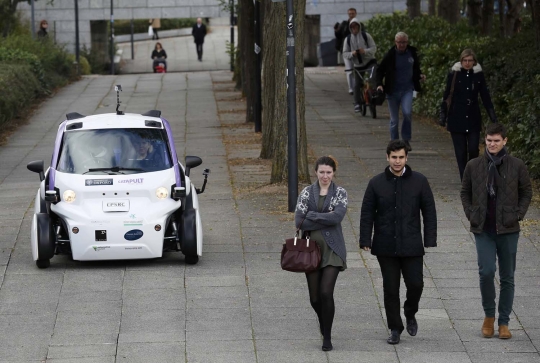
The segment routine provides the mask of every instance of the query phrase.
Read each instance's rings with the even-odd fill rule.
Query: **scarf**
[[[507,153],[506,146],[496,155],[489,153],[486,146],[485,153],[488,160],[488,176],[486,184],[487,189],[488,193],[491,198],[496,198],[496,193],[497,181],[500,177],[498,172],[497,167],[502,164],[502,162]]]

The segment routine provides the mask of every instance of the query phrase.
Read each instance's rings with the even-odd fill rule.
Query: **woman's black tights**
[[[334,289],[340,269],[339,267],[327,266],[323,268],[310,273],[306,273],[311,306],[313,307],[318,317],[321,333],[324,339],[323,344],[323,350],[327,350],[324,348],[332,349],[331,338],[331,333],[335,310],[334,299],[333,297]]]

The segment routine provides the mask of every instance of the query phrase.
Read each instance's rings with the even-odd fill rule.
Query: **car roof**
[[[77,115],[74,120],[69,118],[66,120],[65,131],[78,130],[112,129],[123,128],[141,128],[164,129],[163,121],[160,117],[144,116],[146,115],[128,113],[120,115],[113,113],[108,113],[104,114],[100,114],[87,116]]]

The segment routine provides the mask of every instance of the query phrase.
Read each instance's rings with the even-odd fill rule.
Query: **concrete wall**
[[[198,17],[226,17],[230,14],[221,11],[218,0],[113,0],[115,19],[181,18]],[[357,9],[358,17],[361,21],[367,20],[377,14],[406,10],[406,0],[307,0],[306,15],[320,15],[320,42],[328,41],[334,37],[333,25],[337,22],[341,22],[347,18],[347,9],[353,7]],[[48,19],[50,29],[54,23],[57,42],[65,44],[68,50],[74,51],[75,33],[74,10],[74,0],[54,0],[54,5],[47,5],[47,0],[35,1],[35,17],[37,24],[42,19]],[[90,20],[110,20],[110,0],[79,0],[79,24],[81,45],[91,46],[90,25]],[[30,19],[30,5],[26,2],[20,2],[18,8],[26,17]],[[423,4],[423,8],[427,10],[427,0]]]
[[[222,17],[230,14],[221,12],[218,0],[113,0],[114,19],[128,19],[171,18]],[[68,50],[74,51],[75,35],[75,21],[74,0],[54,0],[53,5],[48,5],[46,0],[35,1],[35,17],[37,25],[42,18],[48,20],[50,28],[55,28],[55,38],[58,43],[65,44]],[[80,42],[81,46],[86,45],[89,49],[91,45],[90,20],[110,20],[110,0],[78,0]],[[18,8],[26,18],[30,19],[30,5],[26,2],[20,2]]]

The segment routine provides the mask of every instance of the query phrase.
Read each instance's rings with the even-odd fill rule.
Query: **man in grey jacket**
[[[495,310],[496,306],[495,299],[496,295],[494,281],[497,258],[499,263],[500,291],[498,313],[499,339],[508,339],[512,336],[508,327],[513,304],[514,292],[514,274],[516,266],[516,258],[520,227],[519,222],[524,218],[532,197],[532,188],[527,169],[523,161],[508,154],[505,146],[507,142],[506,129],[502,124],[492,123],[486,127],[486,149],[484,154],[468,162],[463,175],[461,194],[462,203],[466,216],[470,223],[470,230],[474,235],[476,244],[480,281],[480,288],[485,316],[482,331],[483,337],[490,338],[494,335]]]
[[[354,74],[354,92],[355,112],[361,112],[361,107],[364,103],[363,94],[364,81],[359,75],[374,66],[376,66],[376,61],[375,54],[377,50],[377,47],[371,35],[361,30],[362,27],[359,21],[354,17],[349,24],[351,34],[345,39],[343,47],[343,55],[344,59],[351,60],[355,69]]]

